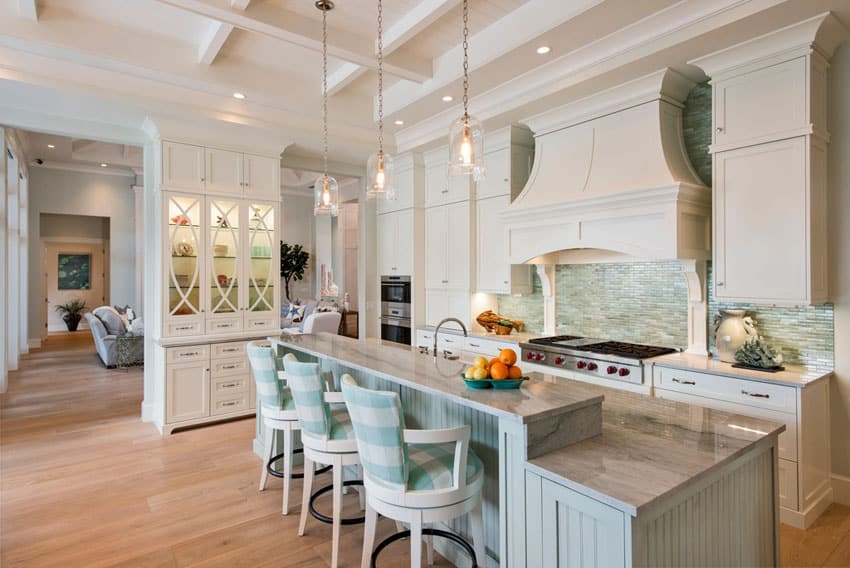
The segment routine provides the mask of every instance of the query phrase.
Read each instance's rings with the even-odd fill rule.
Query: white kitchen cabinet
[[[378,263],[380,275],[399,275],[412,276],[413,270],[414,212],[412,208],[378,215],[378,236],[379,258]]]
[[[243,188],[243,154],[236,152],[218,149],[205,148],[204,152],[205,170],[205,187],[207,192],[211,193],[241,196]]]
[[[205,188],[205,149],[199,146],[170,142],[162,142],[162,167],[161,187],[165,189],[189,192],[203,193]]]
[[[506,195],[481,199],[476,201],[477,213],[476,225],[477,229],[477,253],[476,290],[479,292],[501,294],[526,294],[532,292],[532,282],[531,265],[513,265],[509,263],[507,252],[507,235],[503,226],[499,220],[499,214],[510,205],[510,196]]]
[[[471,279],[471,239],[474,223],[470,215],[470,202],[461,202],[425,209],[426,288],[462,289],[469,290]]]
[[[471,176],[449,176],[447,164],[448,154],[447,148],[443,147],[425,154],[425,206],[430,207],[469,200],[471,196],[474,183]]]
[[[829,381],[825,379],[811,382],[800,388],[708,373],[667,367],[655,363],[652,370],[655,396],[689,404],[772,421],[785,424],[786,430],[778,438],[780,514],[783,522],[802,528],[809,526],[832,500],[829,436]]]
[[[426,288],[435,289],[446,288],[448,283],[446,254],[448,250],[448,215],[445,207],[433,207],[425,210],[425,278]]]
[[[514,145],[485,154],[486,174],[479,182],[475,196],[479,199],[507,195],[512,199],[520,193],[528,179],[533,161],[533,148],[525,146]]]
[[[376,210],[380,214],[423,206],[424,201],[423,196],[424,176],[422,165],[422,158],[420,154],[406,153],[395,157],[394,166],[394,184],[396,191],[396,198],[390,202],[385,199],[377,199]]]
[[[173,364],[166,367],[166,423],[173,423],[208,417],[210,412],[209,400],[209,360],[192,363]]]
[[[248,154],[243,154],[243,196],[253,199],[280,200],[280,159]]]
[[[808,137],[802,136],[714,154],[714,258],[715,298],[725,301],[795,305],[804,305],[826,301],[827,291],[825,148]]]
[[[448,317],[454,317],[460,319],[469,330],[471,319],[471,306],[469,290],[425,289],[426,313],[426,325],[436,326],[442,320]],[[447,323],[445,327],[453,329],[461,329],[454,323]]]

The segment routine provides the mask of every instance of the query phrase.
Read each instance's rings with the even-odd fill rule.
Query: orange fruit
[[[515,351],[509,348],[505,348],[500,351],[498,358],[504,365],[509,366],[514,365],[517,361],[517,355]]]
[[[508,368],[508,379],[519,379],[523,376],[521,368],[515,365]]]
[[[500,380],[508,378],[509,374],[509,370],[507,366],[503,363],[498,360],[491,365],[490,370],[490,377],[495,380]]]
[[[487,367],[488,369],[491,368],[494,363],[499,363],[501,362],[499,358],[498,357],[494,357],[488,362]]]

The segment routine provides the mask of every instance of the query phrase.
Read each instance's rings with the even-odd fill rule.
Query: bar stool
[[[284,358],[284,366],[288,384],[293,397],[301,429],[301,436],[304,453],[304,478],[302,504],[298,535],[304,536],[308,512],[318,520],[332,524],[332,568],[337,568],[341,525],[358,524],[364,522],[364,517],[342,519],[342,500],[344,487],[362,485],[362,480],[343,481],[343,467],[348,466],[360,466],[357,444],[348,414],[344,407],[331,408],[332,404],[343,405],[342,392],[325,392],[325,386],[317,363],[303,363],[291,358]],[[315,463],[331,465],[333,469],[333,484],[312,493]],[[318,514],[313,503],[317,497],[332,490],[333,494],[333,513],[331,518]],[[361,491],[360,496],[362,504],[363,495]]]
[[[287,516],[289,509],[290,482],[292,478],[301,478],[303,474],[292,474],[292,455],[302,450],[294,450],[294,432],[300,430],[294,402],[277,368],[274,351],[269,342],[255,341],[248,344],[247,350],[256,386],[264,427],[264,454],[266,461],[263,465],[259,486],[260,492],[265,489],[269,473],[283,479],[282,514]],[[283,437],[283,454],[272,456],[275,439],[279,432]],[[276,472],[272,465],[283,458],[283,474]],[[285,357],[295,357],[289,354]]]
[[[421,568],[422,534],[447,538],[459,544],[470,554],[474,566],[485,563],[485,548],[481,496],[484,474],[483,463],[469,447],[470,427],[466,426],[456,428],[421,430],[406,429],[398,393],[371,390],[360,387],[350,375],[341,377],[342,393],[352,421],[364,474],[366,493],[366,522],[361,568],[373,567],[380,552],[391,542],[410,536],[411,568]],[[469,513],[474,549],[460,536],[446,531],[422,527],[427,524],[450,520]],[[386,539],[373,551],[378,514],[410,525],[410,530],[398,533]]]

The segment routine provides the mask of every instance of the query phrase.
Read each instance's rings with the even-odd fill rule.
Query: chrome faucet
[[[464,335],[464,337],[468,337],[468,333],[466,328],[463,322],[459,319],[452,317],[442,319],[437,325],[434,334],[434,341],[433,352],[435,359],[437,356],[437,344],[439,331],[441,327],[444,323],[450,322],[454,322],[460,325]],[[444,352],[444,357],[448,358],[448,352]]]

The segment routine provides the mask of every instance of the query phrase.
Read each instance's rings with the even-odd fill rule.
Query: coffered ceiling
[[[148,115],[230,122],[283,133],[295,144],[287,151],[302,156],[316,156],[321,148],[321,13],[307,0],[0,0],[0,108],[67,112],[79,98],[88,101],[87,107],[125,115],[125,127]],[[492,128],[668,65],[695,79],[703,78],[702,72],[687,65],[688,59],[831,9],[846,26],[850,21],[850,0],[470,0],[471,109]],[[462,93],[461,0],[384,0],[386,70],[384,100],[389,138],[403,149],[432,145],[442,138],[452,117],[458,113]],[[373,149],[375,134],[374,117],[376,0],[336,0],[336,9],[329,13],[330,151],[333,159],[360,164]],[[552,51],[539,56],[535,49],[545,45]],[[243,101],[233,97],[234,92],[246,95]]]

